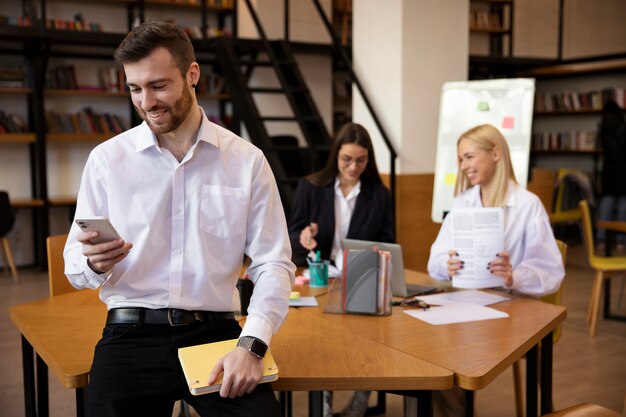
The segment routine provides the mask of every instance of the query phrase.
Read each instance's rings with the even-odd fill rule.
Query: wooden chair
[[[528,190],[537,195],[542,202],[548,214],[552,213],[554,208],[554,200],[557,172],[551,169],[533,168],[532,171],[531,181],[528,182],[527,187]]]
[[[580,170],[563,169],[559,169],[557,175],[557,183],[558,185],[556,193],[556,202],[555,200],[553,211],[549,213],[550,221],[554,226],[554,224],[579,221],[581,217],[580,209],[576,207],[564,210],[563,207],[563,203],[565,191],[565,177],[569,174],[577,173]]]
[[[64,234],[65,235],[57,235],[48,237],[46,241],[48,263],[49,285],[50,295],[51,297],[71,292],[76,290],[69,282],[64,273],[64,264],[63,251],[68,235]]]
[[[517,360],[513,365],[513,371],[515,394],[516,412],[518,417],[523,417],[523,398],[521,368],[521,360]],[[557,305],[561,305],[561,298],[563,286],[563,282],[555,293],[541,297],[541,301]],[[566,265],[567,248],[567,244],[562,241],[557,239],[556,242],[562,257],[563,265]],[[556,343],[560,338],[562,330],[562,326],[558,325],[553,334],[553,343]]]
[[[15,283],[19,283],[19,278],[16,267],[12,250],[9,241],[6,236],[13,228],[15,219],[13,213],[10,202],[9,195],[6,191],[0,191],[0,239],[2,242],[2,249],[4,269],[7,270],[7,265],[8,265]]]
[[[587,200],[581,200],[579,206],[581,211],[583,235],[587,254],[588,263],[595,271],[595,276],[590,299],[588,310],[587,320],[590,325],[590,329],[589,336],[594,337],[596,333],[597,322],[602,296],[602,288],[604,280],[612,278],[614,275],[626,272],[626,256],[596,256],[595,251],[593,229],[593,225]]]

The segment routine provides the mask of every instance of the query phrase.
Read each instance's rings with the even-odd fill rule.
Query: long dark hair
[[[338,155],[341,148],[344,144],[353,144],[358,145],[368,150],[368,161],[365,169],[362,175],[373,183],[382,183],[377,167],[373,146],[369,135],[366,129],[359,124],[353,123],[348,123],[341,128],[331,146],[329,156],[325,167],[321,170],[308,175],[306,178],[309,182],[318,187],[325,187],[332,183],[338,175]]]

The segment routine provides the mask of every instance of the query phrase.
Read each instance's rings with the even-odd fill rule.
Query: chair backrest
[[[561,299],[564,280],[559,288],[555,293],[551,294],[541,297],[541,301],[557,305],[561,305]],[[562,241],[557,239],[556,242],[561,254],[564,267],[566,263],[567,249],[567,244]],[[560,339],[562,328],[561,324],[555,330],[553,336],[553,343],[555,343]]]
[[[527,183],[527,190],[538,196],[543,204],[545,209],[547,213],[552,213],[554,206],[554,183],[546,181],[536,181],[532,181]]]
[[[596,257],[594,247],[593,226],[588,200],[582,200],[578,203],[581,211],[582,229],[585,247],[587,255],[588,261],[591,264]]]
[[[76,290],[69,282],[64,273],[64,263],[63,252],[68,234],[58,235],[48,237],[46,241],[48,261],[49,284],[50,296],[55,296],[71,292]]]
[[[4,191],[0,191],[0,237],[2,237],[9,233],[12,230],[14,222],[14,216],[11,208],[9,196],[8,192]]]

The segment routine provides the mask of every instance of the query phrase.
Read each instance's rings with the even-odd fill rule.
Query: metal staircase
[[[217,38],[216,45],[218,58],[240,119],[244,124],[251,141],[264,152],[277,180],[285,211],[289,214],[293,195],[298,179],[307,174],[322,167],[326,161],[331,138],[296,62],[288,42],[281,40],[269,41],[254,9],[247,0],[246,1],[260,37],[260,41],[234,41],[228,37]],[[275,116],[262,115],[254,97],[267,94],[283,96],[289,104],[292,114]],[[288,136],[272,136],[268,133],[267,124],[276,122],[292,122],[297,124],[306,143],[306,147],[300,147],[295,138]],[[271,68],[279,82],[280,87],[250,87],[250,79],[254,70],[260,67]]]

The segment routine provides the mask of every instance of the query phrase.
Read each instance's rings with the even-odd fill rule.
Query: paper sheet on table
[[[492,274],[488,268],[488,263],[495,259],[497,254],[504,250],[504,216],[502,207],[494,207],[484,208],[455,208],[451,211],[452,219],[452,248],[458,253],[459,257],[464,263],[463,267],[453,279],[451,284],[456,288],[487,288],[503,286],[503,278]]]
[[[418,297],[429,304],[434,304],[443,305],[449,302],[459,302],[468,303],[476,305],[486,306],[509,300],[511,299],[505,296],[479,290],[470,289],[468,290],[463,290],[453,291],[423,296]]]
[[[445,305],[437,307],[431,307],[427,310],[417,309],[409,309],[402,311],[406,314],[431,324],[436,325],[458,323],[510,317],[507,313],[488,307],[466,303],[457,303],[449,302]]]
[[[289,300],[289,306],[292,307],[313,307],[318,306],[318,302],[314,296],[303,296],[298,299],[294,300]]]

